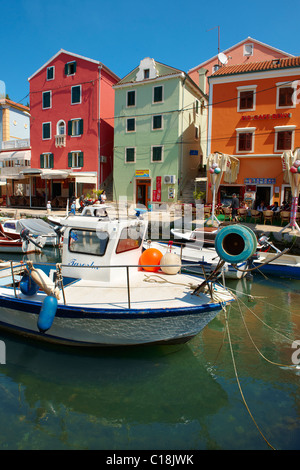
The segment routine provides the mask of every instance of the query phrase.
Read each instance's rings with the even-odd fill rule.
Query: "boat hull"
[[[121,311],[116,309],[109,310],[59,305],[54,321],[50,329],[45,333],[40,333],[37,324],[42,304],[38,302],[25,301],[20,299],[0,296],[1,307],[0,312],[0,328],[13,333],[52,343],[75,346],[103,347],[108,346],[125,346],[147,344],[173,344],[186,342],[196,335],[219,313],[222,308],[221,304],[215,303],[193,307],[173,309],[158,309],[146,310],[125,309]]]

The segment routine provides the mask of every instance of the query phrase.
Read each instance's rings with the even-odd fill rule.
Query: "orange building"
[[[238,177],[234,184],[221,183],[218,195],[218,202],[230,201],[232,194],[237,193],[242,203],[245,191],[253,191],[255,195],[255,206],[264,201],[267,206],[277,201],[281,205],[283,200],[289,200],[291,196],[290,185],[283,180],[283,172],[281,156],[285,150],[293,150],[300,145],[300,135],[299,131],[300,117],[300,57],[291,57],[258,62],[254,62],[222,67],[208,78],[209,82],[208,146],[208,155],[217,151],[237,157],[239,161]],[[211,191],[207,191],[208,201]]]

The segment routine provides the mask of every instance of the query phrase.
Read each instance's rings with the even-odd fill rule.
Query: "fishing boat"
[[[168,242],[158,242],[148,241],[144,243],[144,249],[146,249],[150,246],[162,252],[162,253],[171,252],[179,256],[182,264],[182,271],[196,273],[203,275],[203,269],[208,275],[215,271],[220,261],[220,259],[214,247],[206,247],[191,243],[177,243],[173,240]],[[245,271],[247,268],[247,261],[238,264],[238,269],[230,263],[225,262],[222,267],[222,269],[218,271],[219,276],[224,275],[226,279],[239,279],[245,276]]]
[[[14,238],[8,235],[4,234],[4,232],[1,223],[0,226],[0,252],[5,253],[18,253],[23,254],[37,252],[41,252],[41,248],[43,247],[43,243],[41,239],[32,240],[28,233],[29,232],[23,232],[23,236],[19,235],[19,238]]]
[[[259,249],[251,260],[252,266],[259,269],[263,274],[287,278],[300,279],[300,256],[291,254],[283,253],[264,235],[258,239],[259,244],[258,247]],[[274,258],[274,251],[276,255],[281,255]],[[268,249],[272,251],[264,251]]]
[[[204,227],[199,227],[193,230],[174,228],[171,229],[171,232],[175,240],[181,240],[190,243],[194,245],[199,244],[202,246],[214,246],[216,236],[219,231],[221,227],[216,227],[202,226]]]
[[[220,284],[197,276],[180,273],[178,257],[155,258],[153,249],[142,251],[148,223],[147,216],[138,212],[134,218],[112,219],[106,216],[100,217],[68,216],[60,221],[64,228],[62,263],[55,265],[37,265],[28,262],[24,267],[21,279],[16,279],[12,272],[6,285],[0,287],[0,327],[30,337],[58,344],[82,346],[124,346],[146,344],[165,344],[184,343],[196,335],[230,302],[234,300],[232,294]]]
[[[24,219],[6,219],[2,224],[4,234],[14,239],[19,239],[21,232],[25,229],[29,231],[31,237],[36,238],[43,239],[43,246],[58,246],[60,243],[60,233],[57,231],[49,224],[42,219],[36,218],[28,218]]]

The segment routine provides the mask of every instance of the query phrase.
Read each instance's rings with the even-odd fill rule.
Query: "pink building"
[[[227,49],[219,56],[217,55],[189,70],[188,74],[202,90],[203,92],[208,94],[209,90],[208,89],[207,77],[213,74],[220,66],[227,65],[245,64],[245,63],[265,61],[279,58],[293,57],[293,55],[285,52],[256,40],[250,37],[249,37]],[[220,61],[219,57],[224,61]]]
[[[31,179],[31,207],[44,205],[46,200],[51,200],[53,206],[64,206],[67,198],[79,196],[97,188],[104,188],[112,175],[113,163],[114,109],[114,93],[112,86],[120,80],[113,72],[100,62],[61,49],[28,79],[30,84],[31,142],[31,169],[24,175]]]

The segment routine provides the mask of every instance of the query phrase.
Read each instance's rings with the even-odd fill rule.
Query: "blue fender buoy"
[[[235,264],[245,261],[255,253],[257,246],[257,240],[253,231],[248,227],[241,225],[235,225],[233,226],[229,226],[222,228],[215,238],[215,248],[220,258],[228,263]]]
[[[39,287],[34,281],[28,274],[24,274],[20,282],[20,289],[23,294],[29,296],[36,294],[39,289]]]
[[[38,319],[37,325],[39,330],[41,333],[45,333],[52,325],[56,314],[58,303],[57,299],[52,296],[48,296],[44,299]]]

